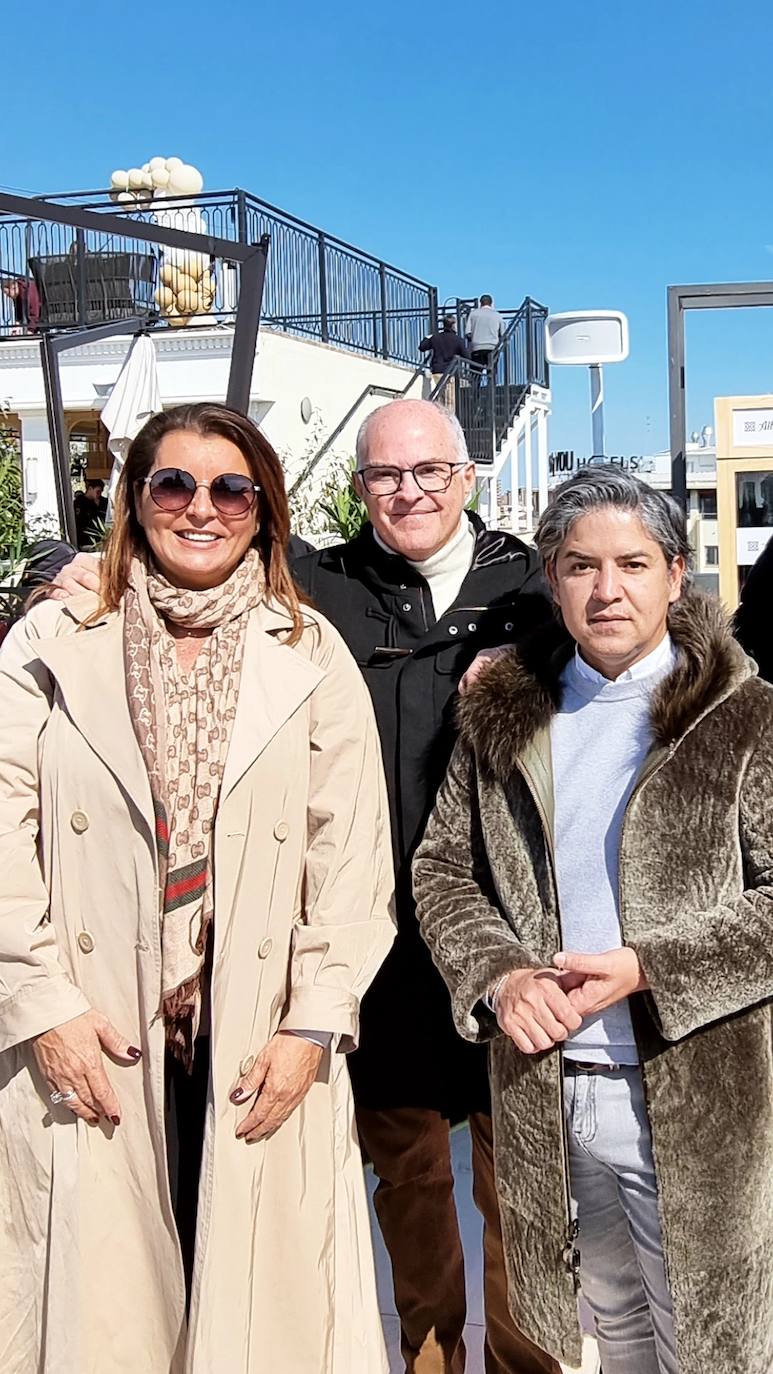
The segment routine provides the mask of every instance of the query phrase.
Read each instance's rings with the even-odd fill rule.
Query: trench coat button
[[[239,1066],[239,1073],[241,1077],[249,1073],[254,1065],[255,1061],[255,1055],[249,1054],[243,1058]]]
[[[83,834],[89,827],[89,818],[83,811],[77,810],[71,815],[71,824],[72,828],[76,834]]]
[[[84,954],[90,954],[95,949],[95,943],[93,938],[89,931],[80,931],[77,937],[77,942],[80,949]]]
[[[458,627],[452,624],[449,628],[449,635],[458,635]]]
[[[261,960],[267,958],[271,951],[274,943],[270,937],[266,937],[261,943],[258,949],[258,955]]]
[[[287,837],[289,833],[289,824],[284,820],[280,820],[275,824],[273,834],[278,841],[283,842]]]

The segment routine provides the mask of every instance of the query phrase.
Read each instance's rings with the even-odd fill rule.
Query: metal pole
[[[669,408],[671,464],[671,491],[674,498],[686,513],[687,507],[686,434],[684,313],[681,294],[679,288],[669,287],[667,295],[669,372]]]
[[[248,414],[253,370],[261,310],[263,288],[269,242],[268,235],[264,235],[250,256],[243,261],[241,269],[240,291],[235,324],[234,337],[226,401],[227,406],[244,414]]]
[[[320,310],[320,338],[323,343],[329,343],[329,338],[328,298],[327,283],[326,248],[324,234],[320,232],[318,236],[318,266]]]
[[[387,313],[386,272],[385,264],[382,261],[379,266],[381,315],[382,343],[381,353],[384,358],[389,358],[388,324]]]
[[[51,446],[54,477],[61,530],[64,538],[77,548],[77,533],[70,473],[69,449],[64,421],[64,414],[57,352],[53,338],[46,334],[41,340],[40,344],[49,433]]]
[[[603,374],[601,366],[593,364],[590,368],[592,434],[593,456],[598,457],[603,457],[605,453],[604,444],[604,408]]]

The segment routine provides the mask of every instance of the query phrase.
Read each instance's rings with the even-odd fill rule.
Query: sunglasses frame
[[[196,482],[192,474],[188,470],[177,467],[168,467],[157,470],[141,479],[141,485],[146,485],[150,496],[157,508],[169,514],[176,514],[186,511],[195,498],[196,492],[200,487],[209,490],[211,504],[220,515],[229,518],[237,518],[250,512],[255,506],[258,493],[261,489],[260,485],[252,481],[243,474],[227,472],[221,473],[209,482]],[[243,511],[233,512],[222,510],[211,490],[214,483],[225,477],[237,477],[247,482],[252,491],[252,498]],[[170,472],[180,474],[191,480],[194,484],[187,501],[179,507],[166,507],[161,504],[154,493],[152,484],[153,479]],[[244,487],[244,492],[247,493],[248,488]]]

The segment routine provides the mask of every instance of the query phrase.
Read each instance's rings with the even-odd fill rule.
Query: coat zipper
[[[577,1246],[578,1224],[572,1213],[568,1135],[564,1097],[565,1076],[563,1050],[559,1045],[559,1109],[561,1125],[562,1166],[564,1191],[566,1239],[562,1252],[562,1258],[572,1281],[575,1293],[579,1290],[580,1255]],[[563,939],[558,891],[556,859],[552,831],[534,781],[527,768],[519,760],[516,765],[526,783],[542,824],[554,887],[559,936],[561,943]]]

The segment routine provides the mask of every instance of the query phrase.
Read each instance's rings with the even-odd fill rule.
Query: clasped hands
[[[645,991],[648,986],[635,951],[626,947],[595,955],[578,954],[561,951],[553,957],[554,968],[513,970],[498,987],[496,998],[496,1016],[500,1027],[523,1053],[533,1054],[549,1050],[579,1029],[584,1019],[624,999],[636,991]]]

